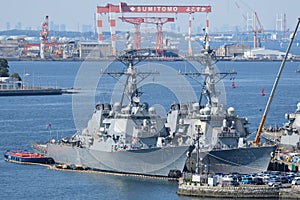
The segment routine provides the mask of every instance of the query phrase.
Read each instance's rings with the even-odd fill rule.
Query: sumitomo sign
[[[170,13],[174,12],[178,12],[178,7],[166,6],[149,6],[145,7],[141,6],[140,7],[136,7],[136,10],[134,11],[139,12],[172,12]]]
[[[130,13],[131,12],[139,13],[137,12],[146,13],[184,13],[203,12],[211,12],[211,7],[209,6],[129,6]]]
[[[211,12],[211,6],[178,6],[158,5],[152,6],[148,5],[146,6],[132,5],[130,6],[125,3],[120,2],[120,5],[116,6],[116,5],[109,4],[106,6],[97,6],[97,13],[110,13],[108,12],[123,13],[129,12],[136,13],[188,13],[203,12],[207,12],[205,13]]]

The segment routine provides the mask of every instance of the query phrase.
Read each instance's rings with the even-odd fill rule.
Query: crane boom
[[[244,11],[240,11],[242,12],[242,15],[245,21],[247,21],[247,17]],[[236,7],[241,10],[242,10],[242,9],[236,1],[235,3]]]
[[[253,17],[253,27],[252,25],[254,35],[253,46],[255,48],[257,48],[257,33],[261,33],[263,28],[261,23],[256,12],[254,10]],[[258,29],[256,23],[256,21],[258,24]]]
[[[257,20],[259,26],[258,31],[260,33],[262,31],[263,27],[260,21],[256,12],[254,12],[255,20]]]
[[[280,67],[274,83],[269,97],[267,102],[266,107],[263,114],[259,127],[257,131],[256,136],[253,142],[251,143],[254,145],[258,145],[260,141],[260,135],[266,118],[269,108],[270,105],[272,101],[273,97],[274,94],[278,84],[280,76],[284,66],[292,44],[297,31],[299,26],[300,20],[300,18],[298,18],[298,22],[291,38],[289,45],[287,49],[283,60]]]
[[[174,18],[164,17],[120,17],[121,20],[135,25],[136,29],[135,28],[134,47],[135,49],[139,49],[140,48],[139,29],[139,25],[142,23],[151,24],[155,24],[157,27],[156,46],[156,53],[157,55],[160,54],[163,56],[164,52],[163,51],[163,39],[162,28],[163,24],[170,22],[174,22],[175,21]]]

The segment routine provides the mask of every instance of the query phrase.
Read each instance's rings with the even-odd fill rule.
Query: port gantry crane
[[[140,27],[141,23],[145,22],[144,21],[143,18],[139,18],[135,17],[136,18],[130,17],[120,17],[118,18],[122,20],[122,22],[126,22],[134,25],[134,45],[133,49],[135,50],[139,50],[141,48],[140,41]]]
[[[115,13],[122,13],[122,15],[125,13],[140,14],[144,13],[145,14],[153,13],[168,14],[176,14],[183,13],[190,14],[202,12],[207,13],[211,12],[211,6],[187,6],[165,5],[128,5],[124,2],[120,2],[119,5],[108,4],[105,6],[97,6],[96,11],[96,18],[98,37],[98,42],[101,43],[103,42],[102,25],[103,27],[102,18],[102,14],[109,13],[109,19],[111,36],[112,54],[116,56],[116,34],[115,27],[116,29],[116,24]],[[189,48],[188,50],[189,54],[192,54],[191,45],[191,16],[189,22],[189,37],[188,35]]]
[[[127,22],[133,24],[134,24],[135,31],[134,34],[134,49],[136,50],[140,49],[140,24],[144,23],[149,24],[155,24],[157,29],[156,38],[156,55],[159,55],[164,56],[164,52],[163,35],[162,28],[163,24],[167,23],[168,22],[174,22],[174,18],[160,17],[119,17],[123,22]]]
[[[54,50],[57,50],[56,52],[51,55],[54,56],[61,56],[61,51],[59,51],[58,50],[60,50],[60,46],[64,43],[53,40],[49,41],[48,39],[49,33],[49,27],[48,29],[49,23],[49,16],[45,16],[45,18],[43,22],[41,23],[40,42],[41,43],[28,43],[24,44],[24,54],[27,55],[28,55],[28,49],[34,47],[39,48],[40,57],[41,59],[45,59],[45,53],[47,52],[49,56],[50,51],[48,50],[51,50],[51,52],[54,52]]]
[[[245,12],[237,2],[235,2],[236,7],[242,11],[242,15],[247,24],[247,32],[248,30],[248,21],[252,21],[252,31],[254,35],[253,36],[253,48],[257,48],[257,33],[262,33],[263,27],[258,17],[257,12],[252,9],[247,5],[244,3],[252,12],[253,10],[253,15],[252,19],[250,18],[248,18],[248,12],[246,15]]]

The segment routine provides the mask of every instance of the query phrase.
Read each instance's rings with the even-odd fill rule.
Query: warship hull
[[[269,163],[271,159],[271,153],[275,151],[275,146],[265,146],[263,147],[252,147],[240,148],[224,150],[217,150],[206,152],[200,152],[199,157],[203,159],[200,164],[202,167],[206,165],[209,173],[222,173],[226,174],[231,173],[237,173],[244,174],[259,173],[267,170]],[[187,159],[186,168],[189,171],[195,171],[196,167],[196,163],[197,157],[196,153],[192,153],[191,158]]]
[[[47,145],[46,156],[53,158],[56,163],[79,164],[90,168],[94,170],[98,170],[111,172],[131,174],[135,174],[155,176],[162,176],[167,177],[172,170],[178,170],[182,171],[185,165],[186,159],[187,158],[186,154],[188,150],[189,146],[183,146],[142,149],[137,150],[117,151],[108,152],[72,146],[71,145],[50,143]]]

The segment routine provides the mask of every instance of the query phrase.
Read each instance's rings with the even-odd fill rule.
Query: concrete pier
[[[190,196],[208,198],[241,198],[274,199],[300,199],[300,186],[292,186],[289,184],[285,185],[282,187],[270,187],[266,185],[261,186],[251,185],[230,186],[226,186],[222,187],[220,186],[216,186],[200,185],[199,183],[187,182],[183,182],[183,179],[179,180],[179,184],[177,192],[178,195]]]

